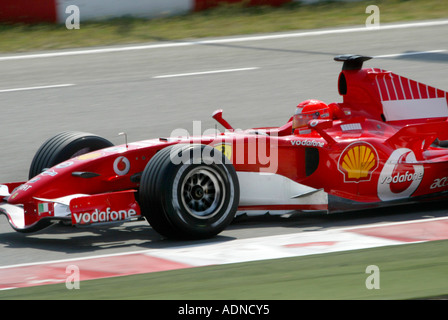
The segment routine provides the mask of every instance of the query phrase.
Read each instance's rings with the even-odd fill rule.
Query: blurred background
[[[62,131],[73,130],[95,133],[117,144],[124,144],[124,138],[117,133],[127,132],[129,141],[169,136],[174,129],[182,128],[193,134],[193,121],[200,121],[202,131],[216,127],[211,115],[217,109],[224,109],[224,118],[234,127],[242,129],[265,126],[281,126],[291,117],[297,104],[306,99],[315,98],[329,103],[341,101],[336,85],[341,64],[332,60],[334,56],[348,53],[375,56],[364,66],[383,68],[443,90],[448,91],[447,65],[448,61],[448,8],[446,0],[323,1],[261,0],[151,0],[131,1],[109,0],[0,0],[0,182],[21,181],[27,179],[29,166],[36,151],[44,141]],[[106,252],[153,246],[147,235],[147,223],[140,232],[117,231],[103,234],[83,235],[51,234],[41,242],[35,240],[43,235],[25,237],[3,233],[1,244],[9,249],[2,252],[3,265],[54,259]],[[292,221],[288,232],[284,227],[232,230],[224,236],[246,237],[298,231],[298,222]],[[303,229],[312,230],[347,222],[310,219]],[[361,282],[353,285],[364,293],[365,270],[361,270]],[[382,28],[370,29],[366,24],[374,19]],[[379,8],[378,12],[365,11],[371,4]],[[324,275],[344,268],[323,269]],[[411,293],[414,287],[407,291],[397,285],[398,291]],[[395,263],[395,252],[387,255]],[[5,219],[2,227],[10,231]],[[346,258],[334,263],[346,264]],[[365,268],[364,260],[359,264]]]

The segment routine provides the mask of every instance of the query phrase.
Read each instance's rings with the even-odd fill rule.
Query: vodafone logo
[[[415,155],[412,150],[405,148],[401,148],[396,150],[392,153],[382,169],[378,182],[378,197],[383,201],[399,199],[410,197],[413,194],[420,184],[424,175],[424,165],[412,164],[417,162]]]
[[[322,142],[317,141],[313,140],[291,140],[291,145],[304,146],[320,147],[324,147],[325,144]]]
[[[75,224],[86,224],[106,222],[126,220],[138,215],[137,214],[136,210],[132,209],[126,210],[113,210],[110,208],[108,208],[104,211],[100,211],[97,209],[92,212],[78,213],[74,213],[71,221]]]
[[[113,168],[115,173],[118,175],[125,175],[129,172],[130,168],[130,162],[126,157],[122,156],[116,158],[114,162]]]

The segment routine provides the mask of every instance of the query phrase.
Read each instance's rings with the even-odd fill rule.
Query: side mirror
[[[332,144],[336,142],[332,137],[325,132],[325,130],[330,128],[333,127],[333,121],[331,120],[320,120],[316,119],[308,122],[308,127],[313,130],[317,131],[321,136],[323,138],[327,141],[328,144]]]
[[[234,131],[233,127],[224,119],[223,120],[222,113],[223,113],[222,109],[218,109],[213,113],[212,118],[216,120],[219,123],[226,129],[231,130],[229,131]]]

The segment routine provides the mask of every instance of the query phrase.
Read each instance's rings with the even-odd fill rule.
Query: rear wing
[[[382,69],[374,68],[362,68],[363,63],[372,57],[353,55],[344,55],[333,58],[337,61],[343,61],[343,66],[338,81],[338,88],[339,94],[343,96],[343,103],[344,107],[350,108],[353,115],[358,115],[386,122],[396,122],[413,120],[413,122],[425,122],[428,120],[446,120],[448,117],[448,94],[444,91],[393,73]]]

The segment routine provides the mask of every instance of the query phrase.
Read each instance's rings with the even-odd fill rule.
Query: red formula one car
[[[171,238],[206,238],[218,234],[229,224],[238,212],[250,212],[321,211],[334,212],[391,205],[445,196],[448,188],[448,100],[446,92],[417,82],[384,70],[373,68],[362,68],[363,62],[371,58],[363,56],[346,55],[335,57],[344,64],[338,80],[338,88],[344,102],[327,105],[313,100],[298,106],[296,114],[283,126],[274,128],[260,128],[245,130],[234,130],[222,117],[222,111],[215,112],[213,116],[226,130],[208,135],[152,139],[116,146],[96,135],[73,132],[61,133],[45,142],[37,152],[32,162],[27,182],[0,184],[0,211],[7,216],[12,228],[22,232],[34,232],[62,220],[77,226],[85,226],[145,218],[158,233]]]

